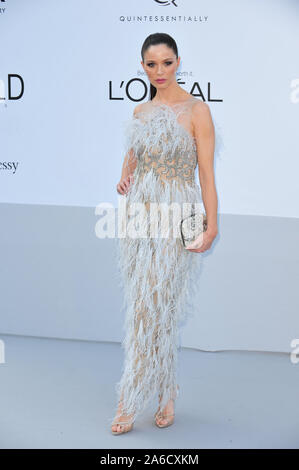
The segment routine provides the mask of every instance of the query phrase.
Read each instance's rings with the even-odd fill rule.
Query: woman
[[[118,237],[118,260],[123,284],[126,309],[124,349],[125,359],[121,380],[115,385],[118,396],[118,407],[111,428],[113,434],[121,434],[131,430],[136,417],[159,391],[159,406],[154,422],[160,427],[167,427],[174,422],[174,401],[178,394],[177,369],[178,325],[187,315],[188,308],[193,307],[191,293],[196,292],[200,254],[210,248],[217,234],[217,200],[213,169],[215,142],[214,125],[208,105],[183,90],[176,81],[176,71],[180,62],[175,41],[168,34],[156,33],[146,38],[141,50],[142,64],[151,84],[151,100],[136,106],[126,131],[126,154],[120,181],[117,186],[118,193],[125,196],[126,204],[141,203],[147,208],[139,220],[143,235]],[[207,231],[185,248],[176,231],[178,223],[171,223],[172,236],[150,236],[152,226],[147,217],[152,209],[151,203],[178,204],[181,208],[185,203],[194,204],[203,201],[207,219]],[[132,234],[132,212],[127,211],[125,221]],[[198,164],[201,192],[195,181],[195,169]],[[158,221],[158,229],[162,228],[162,223]]]

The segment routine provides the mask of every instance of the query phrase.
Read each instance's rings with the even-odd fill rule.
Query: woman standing
[[[178,395],[177,372],[177,358],[179,322],[188,317],[188,309],[193,308],[193,295],[197,288],[201,253],[209,249],[217,233],[217,200],[213,169],[215,142],[214,125],[208,105],[183,90],[176,81],[176,71],[180,62],[176,43],[168,34],[156,33],[146,38],[141,50],[142,64],[151,84],[151,100],[136,106],[126,131],[126,154],[120,181],[117,186],[118,193],[125,196],[127,206],[143,203],[145,216],[138,219],[143,230],[143,236],[127,236],[118,239],[118,262],[123,284],[126,309],[124,346],[125,360],[121,379],[116,385],[118,405],[111,429],[113,434],[121,434],[131,430],[136,418],[159,391],[159,407],[155,417],[156,426],[165,427],[174,422],[174,401]],[[184,204],[199,204],[203,201],[207,219],[207,229],[201,237],[185,247],[177,231],[179,224],[169,221],[172,236],[152,236],[152,224],[148,218],[153,203],[165,204],[168,208],[175,202],[181,209]],[[125,221],[132,234],[132,212],[127,208]],[[195,170],[198,163],[200,187],[195,183]],[[164,228],[159,220],[158,229]]]

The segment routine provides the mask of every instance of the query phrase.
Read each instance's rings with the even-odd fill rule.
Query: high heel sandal
[[[160,428],[164,428],[169,426],[173,424],[174,420],[175,413],[168,413],[166,414],[161,411],[160,408],[159,408],[155,415],[155,424]],[[158,423],[158,420],[162,420],[160,419],[166,420],[166,424],[162,424]],[[177,395],[178,397],[179,389],[179,385],[177,385]],[[165,418],[169,418],[172,417],[172,419],[168,419],[168,420]],[[175,401],[172,398],[173,402]]]
[[[111,425],[112,426],[116,425],[127,426],[127,428],[122,429],[119,431],[113,431],[111,428],[111,431],[113,435],[117,435],[125,433],[130,431],[133,429],[134,419],[129,419],[131,420],[123,421],[113,421]]]
[[[164,428],[169,426],[173,424],[175,414],[173,413],[169,414],[165,414],[163,413],[159,410],[155,415],[155,424],[160,428]],[[162,420],[161,419],[168,421],[164,424],[158,423],[157,419],[158,420]],[[167,420],[166,418],[168,417],[173,417],[173,419],[171,420]]]
[[[122,400],[120,400],[118,408],[116,417],[114,419],[111,424],[111,426],[117,425],[126,426],[126,428],[122,429],[119,431],[113,431],[111,428],[111,431],[113,435],[117,435],[125,433],[131,431],[133,427],[134,421],[134,416],[129,419],[130,420],[122,421],[117,421],[115,420],[121,416],[121,406]]]

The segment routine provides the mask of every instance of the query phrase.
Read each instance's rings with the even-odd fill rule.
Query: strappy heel
[[[111,431],[113,435],[117,435],[125,433],[131,431],[133,427],[134,421],[134,419],[129,419],[131,420],[123,421],[113,421],[111,425],[112,426],[117,425],[126,426],[126,428],[122,429],[119,431],[113,431],[111,428]]]
[[[122,403],[123,403],[122,399],[121,399],[118,406],[117,413],[111,424],[111,427],[115,425],[120,425],[122,428],[118,431],[114,431],[111,429],[112,434],[115,435],[123,434],[132,430],[135,419],[135,418],[134,414],[130,419],[121,421],[116,420],[122,416]]]
[[[174,420],[175,413],[163,413],[159,408],[155,415],[155,424],[160,428],[164,428],[169,426],[173,424]],[[160,424],[159,425],[158,420],[162,420],[160,419],[166,420],[166,423],[164,424]],[[179,389],[179,385],[177,385],[177,395],[178,397]],[[166,419],[168,418],[173,418],[171,419]],[[172,399],[173,400],[173,404],[174,404],[174,400]]]
[[[155,424],[160,428],[164,428],[169,426],[173,424],[175,415],[174,413],[170,414],[165,414],[163,413],[159,410],[155,415]],[[157,419],[158,420],[162,420],[161,419],[168,421],[164,424],[158,423]],[[173,419],[169,420],[169,419],[167,420],[168,417],[173,417]]]

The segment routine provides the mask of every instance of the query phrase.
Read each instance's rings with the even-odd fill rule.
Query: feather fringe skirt
[[[123,291],[123,304],[121,308],[125,311],[123,349],[125,354],[121,378],[115,386],[118,402],[122,401],[122,414],[138,416],[159,393],[161,398],[160,406],[162,410],[169,400],[177,397],[177,353],[180,346],[179,326],[194,314],[195,306],[193,301],[197,290],[201,264],[201,254],[187,251],[184,247],[180,237],[133,238],[125,236],[117,238],[116,249],[116,259],[120,284]],[[127,196],[120,196],[128,204],[133,202],[144,203],[148,211],[150,201],[169,204],[176,202],[182,207],[182,203],[202,203],[200,188],[197,184],[181,183],[174,179],[164,182],[152,169],[136,179]],[[144,218],[145,229],[148,235],[149,221]],[[127,227],[131,220],[130,215],[126,214],[125,221]]]

